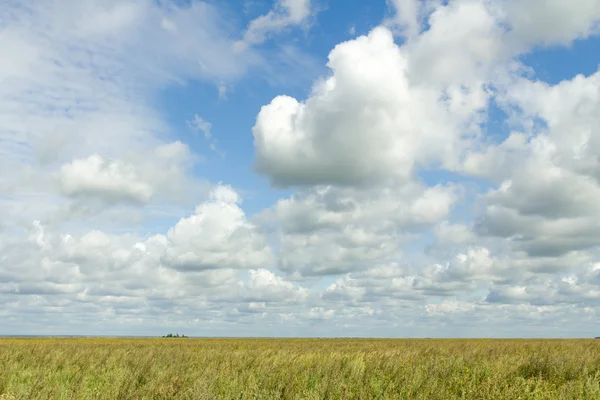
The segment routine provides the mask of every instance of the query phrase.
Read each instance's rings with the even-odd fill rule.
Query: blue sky
[[[0,334],[52,334],[161,335],[174,328],[193,336],[424,336],[593,337],[600,304],[600,161],[600,7],[595,0],[584,0],[574,6],[568,1],[399,0],[357,1],[300,0],[238,1],[111,0],[73,2],[30,0],[0,4],[0,49],[6,60],[0,68],[0,170],[0,209]]]

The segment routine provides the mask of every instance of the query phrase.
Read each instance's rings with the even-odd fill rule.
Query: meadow
[[[551,340],[331,339],[170,339],[0,338],[0,399],[319,399],[600,399],[600,340]]]

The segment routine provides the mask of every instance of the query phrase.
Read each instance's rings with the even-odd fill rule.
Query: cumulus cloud
[[[60,177],[63,193],[70,196],[98,196],[105,197],[108,201],[129,200],[144,203],[150,200],[153,192],[151,187],[144,182],[140,182],[138,174],[134,166],[117,161],[108,161],[97,155],[92,155],[86,159],[76,160],[62,167]]]
[[[425,302],[427,298],[457,296],[470,291],[485,290],[495,281],[501,282],[501,269],[496,264],[496,260],[493,255],[488,249],[481,247],[470,247],[465,252],[456,255],[449,261],[442,264],[420,265],[400,265],[396,263],[390,263],[369,267],[364,270],[350,273],[339,279],[326,288],[321,296],[327,301],[350,303],[372,303],[402,300],[410,300],[420,303]]]
[[[491,253],[487,248],[475,247],[468,247],[465,253],[461,253],[457,255],[451,260],[443,264],[436,264],[425,268],[420,271],[419,275],[414,278],[413,287],[425,294],[442,295],[454,295],[458,293],[478,289],[483,281],[484,285],[495,279],[494,274],[498,274],[502,272],[501,268],[497,267]]]
[[[466,163],[467,167],[479,166],[501,182],[499,187],[488,192],[483,198],[485,209],[478,226],[480,232],[507,238],[519,249],[534,255],[558,256],[573,251],[599,246],[597,221],[600,211],[597,199],[600,194],[598,147],[598,118],[594,110],[598,108],[600,99],[598,92],[600,72],[587,77],[579,76],[554,86],[543,83],[520,79],[508,88],[503,99],[506,105],[517,107],[522,111],[513,116],[525,130],[524,134],[511,136],[504,142],[469,156]],[[542,120],[543,124],[530,124],[533,119]]]
[[[447,216],[457,198],[454,188],[441,186],[427,188],[417,183],[401,186],[366,190],[331,187],[318,187],[286,199],[279,200],[273,208],[261,216],[264,222],[274,223],[280,228],[278,246],[278,267],[288,273],[302,276],[337,274],[369,267],[374,264],[395,259],[402,254],[402,244],[408,243],[413,235]]]
[[[308,292],[305,288],[299,287],[284,279],[265,269],[249,270],[249,279],[245,286],[247,290],[245,296],[246,300],[251,302],[250,304],[257,302],[268,303],[276,303],[301,302],[308,297]]]
[[[464,53],[441,64],[430,59],[449,45],[440,46],[439,36],[447,37],[442,27],[437,34],[437,25],[448,22],[443,14],[439,23],[426,32],[415,47],[397,47],[390,31],[382,27],[375,28],[370,34],[338,45],[330,54],[328,65],[332,72],[330,77],[319,82],[314,86],[311,97],[302,102],[287,96],[278,96],[261,109],[253,129],[257,170],[269,177],[272,184],[280,186],[322,184],[363,185],[392,178],[410,179],[417,167],[437,165],[452,168],[463,150],[480,131],[479,124],[486,109],[489,96],[478,76],[484,74],[469,69],[492,59],[493,46],[486,42],[473,43],[473,54],[464,59]],[[464,28],[463,35],[450,38],[452,45],[462,49],[475,37],[485,41],[485,36],[468,28],[478,28],[471,23]],[[446,69],[433,69],[437,65]]]
[[[475,236],[470,227],[463,224],[457,223],[454,224],[447,221],[443,221],[434,227],[434,234],[438,243],[442,245],[462,245],[467,244],[475,240]]]
[[[211,193],[210,199],[198,206],[195,214],[180,221],[166,233],[143,237],[133,234],[111,234],[98,230],[92,230],[82,234],[60,234],[38,222],[33,223],[27,241],[4,234],[0,241],[3,256],[0,266],[0,295],[47,296],[59,297],[65,307],[74,307],[78,304],[96,305],[122,313],[128,310],[145,313],[149,316],[154,312],[172,311],[184,309],[188,312],[198,312],[211,301],[213,308],[220,309],[219,302],[231,305],[264,302],[275,305],[299,302],[307,298],[307,291],[288,282],[264,268],[269,264],[271,253],[264,239],[246,219],[238,205],[241,201],[238,194],[228,186],[215,186]],[[246,276],[238,274],[239,269],[249,270]]]
[[[475,0],[449,1],[447,5],[435,8],[429,18],[430,29],[426,31],[411,43],[405,45],[410,54],[408,70],[413,81],[437,84],[441,90],[446,89],[456,108],[487,101],[486,93],[480,85],[484,82],[494,78],[503,71],[512,52],[503,39],[505,34],[498,20],[486,2]],[[465,118],[469,115],[459,114],[459,118]],[[468,107],[463,112],[472,110]]]
[[[418,300],[422,299],[422,295],[412,289],[414,277],[408,274],[408,268],[392,263],[387,265],[375,266],[361,271],[348,274],[344,277],[337,280],[326,288],[322,294],[323,299],[328,302],[342,302],[342,304],[355,304],[376,303],[381,300]]]
[[[387,2],[394,10],[394,17],[387,23],[397,25],[403,35],[409,38],[419,34],[421,29],[421,17],[420,13],[421,5],[419,0],[388,0]]]
[[[244,212],[239,206],[241,200],[238,194],[228,186],[219,186],[211,191],[209,201],[198,206],[193,216],[181,219],[166,235],[167,249],[162,260],[168,265],[181,270],[197,270],[221,268],[252,268],[268,266],[271,261],[272,254],[269,245],[255,225],[247,221]]]
[[[74,206],[79,208],[91,206],[96,211],[119,204],[144,205],[153,201],[157,203],[187,201],[186,197],[195,192],[200,194],[205,192],[205,185],[190,176],[190,167],[195,163],[195,158],[186,145],[178,141],[159,145],[153,150],[143,151],[137,154],[132,152],[124,159],[107,159],[97,154],[81,159],[76,159],[62,166],[58,174],[58,182],[61,193],[73,200]]]

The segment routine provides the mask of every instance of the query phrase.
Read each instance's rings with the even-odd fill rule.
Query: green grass
[[[188,339],[184,340],[152,339],[0,339],[0,399],[335,399],[600,399],[600,340],[434,340],[312,339]]]

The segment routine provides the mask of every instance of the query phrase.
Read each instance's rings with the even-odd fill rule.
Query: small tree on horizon
[[[187,338],[187,336],[183,335],[184,334],[180,335],[177,332],[174,336],[172,333],[170,333],[161,337],[166,338]]]

